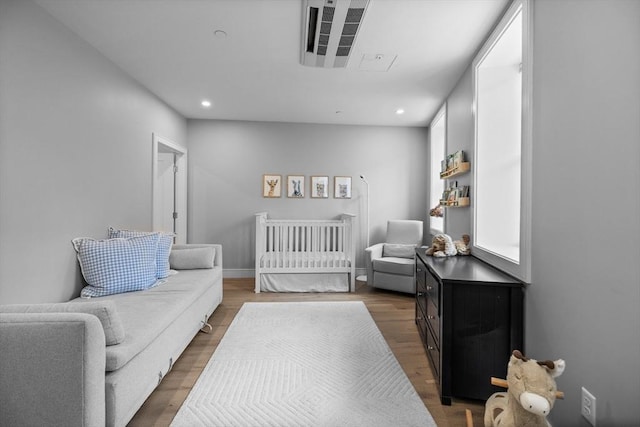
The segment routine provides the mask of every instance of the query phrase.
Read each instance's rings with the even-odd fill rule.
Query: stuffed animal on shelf
[[[538,361],[526,358],[520,351],[514,350],[508,364],[507,375],[507,391],[495,393],[488,399],[485,406],[484,423],[485,427],[551,427],[546,418],[552,408],[558,395],[555,378],[561,375],[565,368],[565,362],[561,359],[554,361]]]
[[[469,246],[470,240],[470,236],[467,234],[463,234],[461,240],[457,240],[453,242],[458,254],[463,256],[465,255],[469,255],[471,251],[470,244]]]
[[[426,255],[430,255],[436,257],[441,257],[454,256],[458,253],[452,239],[449,235],[445,234],[438,234],[433,237],[432,244],[426,251]]]

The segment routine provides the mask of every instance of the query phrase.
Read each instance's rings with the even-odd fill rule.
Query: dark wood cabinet
[[[461,256],[442,258],[425,256],[425,248],[418,248],[416,252],[416,323],[438,386],[442,403],[450,406],[452,397],[486,400],[493,393],[501,390],[489,384],[491,376],[505,378],[510,354],[515,349],[523,350],[523,310],[524,288],[523,283],[478,259],[471,256]]]

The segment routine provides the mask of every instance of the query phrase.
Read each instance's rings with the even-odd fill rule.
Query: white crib
[[[355,215],[343,214],[340,219],[328,220],[287,220],[269,219],[266,211],[255,215],[256,221],[255,292],[267,291],[304,292],[340,291],[355,291],[355,270],[354,228]]]

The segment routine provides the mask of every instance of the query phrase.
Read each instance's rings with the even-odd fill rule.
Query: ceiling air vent
[[[304,4],[303,29],[301,63],[307,66],[331,68],[342,68],[346,66],[358,33],[369,0],[303,0]]]

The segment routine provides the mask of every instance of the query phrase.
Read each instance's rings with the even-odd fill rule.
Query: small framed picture
[[[305,197],[304,193],[305,189],[305,176],[301,175],[287,175],[287,197],[292,198],[303,198]]]
[[[340,198],[342,199],[351,198],[351,176],[334,176],[334,198]]]
[[[277,198],[281,197],[282,179],[282,175],[264,174],[262,182],[262,187],[263,197],[268,198]]]
[[[311,176],[310,187],[310,194],[312,198],[328,198],[329,194],[329,176]]]

